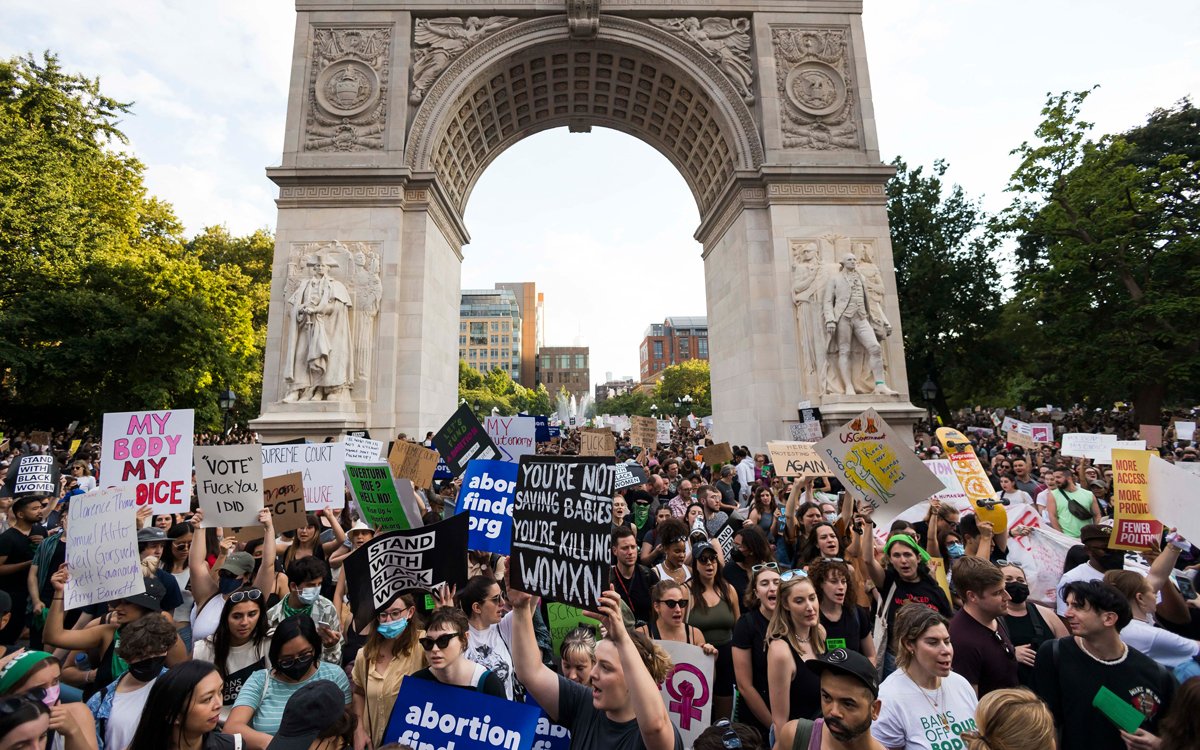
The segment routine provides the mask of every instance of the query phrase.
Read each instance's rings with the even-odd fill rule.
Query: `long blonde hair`
[[[800,642],[794,629],[791,613],[787,606],[791,590],[801,584],[808,585],[816,595],[816,585],[807,575],[798,575],[781,583],[777,597],[777,603],[768,625],[765,642],[769,644],[774,639],[784,639],[794,651],[798,652]],[[819,620],[809,631],[808,641],[815,654],[823,654],[826,649],[826,632]]]
[[[1053,717],[1048,707],[1035,694],[1024,688],[994,690],[985,695],[978,705],[975,715],[976,730],[963,734],[968,750],[1024,750],[1028,748],[1055,748],[1055,726]]]

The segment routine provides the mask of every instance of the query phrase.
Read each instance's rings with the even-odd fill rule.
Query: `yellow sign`
[[[1161,536],[1162,526],[1151,514],[1149,504],[1149,475],[1150,451],[1112,449],[1114,524],[1109,543],[1109,548],[1136,551],[1149,550]]]

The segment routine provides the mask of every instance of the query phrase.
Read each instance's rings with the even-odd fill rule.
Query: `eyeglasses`
[[[189,550],[191,546],[191,542],[177,542],[172,545],[175,550]]]
[[[397,610],[392,610],[378,613],[378,618],[380,622],[388,622],[402,618],[407,610],[408,609],[399,609]]]
[[[236,591],[230,594],[228,598],[229,603],[237,604],[246,601],[258,601],[262,596],[261,589],[253,588],[243,591]]]
[[[419,642],[424,651],[431,651],[436,646],[439,650],[443,650],[447,649],[451,642],[460,637],[462,633],[447,633],[435,638],[426,636],[419,639]]]
[[[822,557],[821,559],[827,562],[834,562],[845,563],[844,559],[840,557]]]
[[[297,655],[293,657],[287,657],[279,659],[276,665],[285,669],[300,665],[306,664],[312,662],[314,658],[314,652],[310,650]]]
[[[682,608],[686,608],[689,603],[687,599],[666,599],[658,601],[658,603],[666,606],[671,609]]]
[[[786,582],[798,578],[808,578],[808,574],[802,569],[793,569],[784,572],[781,576],[781,582]]]
[[[713,725],[715,728],[723,730],[722,737],[722,743],[726,750],[742,750],[743,746],[741,741],[728,719],[722,719]]]
[[[779,570],[779,565],[775,562],[769,562],[752,566],[752,572],[755,573],[765,569],[770,570]]]

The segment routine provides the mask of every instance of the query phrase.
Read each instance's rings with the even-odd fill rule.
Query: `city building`
[[[630,377],[619,379],[613,379],[609,372],[606,382],[596,385],[594,392],[594,401],[598,404],[608,399],[627,394],[634,390],[639,382]]]
[[[562,387],[581,401],[590,391],[589,347],[543,347],[539,349],[537,360],[538,364],[537,381],[544,384],[553,399]]]
[[[471,367],[482,373],[487,373],[498,367],[508,371],[514,380],[520,382],[521,368],[522,320],[517,296],[509,289],[465,290],[461,292],[460,311],[459,355]]]
[[[536,291],[535,282],[510,282],[494,284],[497,290],[509,290],[514,293],[521,318],[520,375],[518,382],[528,388],[534,388],[536,384],[536,360],[537,352],[544,345],[543,324],[543,295]]]
[[[646,330],[639,354],[641,384],[652,383],[665,368],[692,359],[709,360],[707,318],[703,316],[670,316],[661,324],[651,324]]]

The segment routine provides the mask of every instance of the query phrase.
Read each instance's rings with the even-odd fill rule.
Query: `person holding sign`
[[[405,678],[426,666],[425,654],[417,642],[424,633],[414,621],[416,614],[415,602],[411,595],[403,594],[393,602],[377,611],[375,619],[370,623],[366,645],[356,653],[352,673],[352,705],[359,722],[355,730],[354,747],[358,750],[381,745],[402,682]]]
[[[598,617],[606,629],[607,637],[596,645],[596,665],[590,676],[590,690],[554,672],[543,664],[534,631],[533,618],[535,598],[509,587],[509,596],[514,610],[513,629],[513,656],[517,677],[551,721],[567,728],[571,734],[571,750],[602,748],[606,750],[683,750],[682,738],[673,724],[662,699],[659,687],[667,677],[672,665],[665,652],[642,634],[626,631],[621,610],[621,599],[612,588],[601,594]]]
[[[637,632],[655,640],[664,640],[700,646],[706,654],[716,655],[716,648],[706,643],[699,629],[686,623],[685,618],[690,605],[690,594],[684,586],[672,580],[668,579],[659,582],[652,587],[653,608],[654,616],[650,622],[638,627]]]
[[[200,531],[204,512],[198,509],[188,521],[193,529],[192,543],[188,552],[189,584],[194,601],[195,615],[191,618],[193,643],[199,642],[214,634],[223,620],[222,614],[225,610],[226,597],[244,586],[251,586],[267,596],[274,590],[276,549],[272,512],[265,508],[259,511],[258,521],[264,528],[261,563],[256,573],[252,571],[253,561],[251,557],[251,569],[235,571],[231,570],[238,562],[227,560],[219,569],[211,570],[207,561],[207,535]]]
[[[317,558],[326,567],[322,579],[321,595],[327,599],[333,596],[335,586],[327,558],[346,543],[346,536],[332,509],[327,507],[321,511],[321,515],[327,522],[334,535],[333,539],[324,543],[320,542],[320,518],[312,513],[307,516],[305,525],[295,530],[294,540],[282,548],[283,554],[283,562],[285,569],[294,561],[311,556]],[[286,596],[286,591],[277,591],[281,597]]]
[[[194,659],[213,663],[223,681],[221,719],[227,721],[242,684],[253,672],[266,667],[265,659],[269,646],[266,611],[266,597],[259,588],[243,587],[223,598],[220,623],[214,634],[195,644],[193,655]]]

